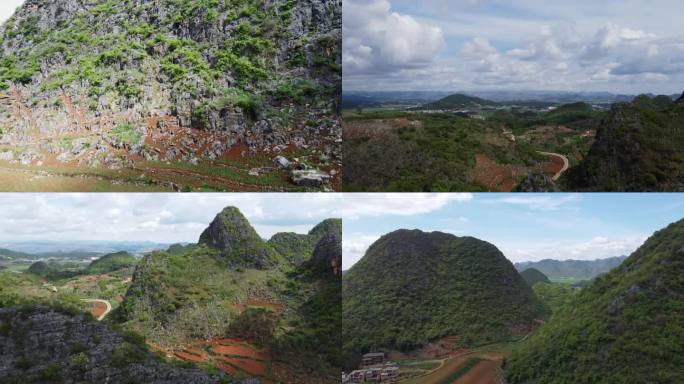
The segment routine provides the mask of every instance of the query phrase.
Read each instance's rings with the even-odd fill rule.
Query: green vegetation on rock
[[[426,233],[418,231],[399,230],[384,236],[372,245],[361,260],[345,273],[343,280],[343,331],[345,366],[349,368],[355,367],[361,353],[382,350],[412,351],[428,343],[447,336],[456,336],[462,346],[472,346],[497,341],[505,341],[528,332],[536,319],[546,318],[548,309],[537,299],[532,290],[498,249],[490,243],[468,237],[458,237],[438,232]]]
[[[506,365],[506,375],[509,383],[557,383],[675,383],[684,381],[684,323],[682,315],[684,308],[684,259],[681,254],[684,247],[684,221],[679,221],[654,234],[616,269],[600,277],[567,300],[545,325],[512,354]]]
[[[646,96],[640,96],[631,103],[625,103],[614,105],[610,113],[601,121],[597,134],[596,140],[588,154],[581,164],[569,170],[562,181],[568,190],[591,191],[679,191],[684,189],[684,137],[680,130],[684,124],[684,104],[663,102],[663,97],[652,99]]]

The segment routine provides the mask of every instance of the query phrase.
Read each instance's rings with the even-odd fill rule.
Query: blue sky
[[[418,2],[411,0],[344,0],[343,58],[345,90],[526,90],[605,91],[616,93],[655,93],[678,94],[684,89],[684,33],[680,27],[682,6],[680,0],[602,0],[551,1],[547,0],[425,0]]]
[[[442,194],[401,195],[385,194],[366,196],[378,204],[375,215],[357,216],[344,215],[344,268],[347,269],[360,259],[369,245],[382,235],[397,229],[417,229],[452,233],[458,236],[473,236],[494,244],[511,260],[515,262],[548,258],[561,259],[594,259],[631,254],[652,232],[684,217],[684,194],[466,194],[446,196]],[[356,195],[355,200],[363,202],[364,196]],[[396,199],[403,200],[404,208]]]

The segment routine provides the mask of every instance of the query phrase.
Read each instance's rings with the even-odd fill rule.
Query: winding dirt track
[[[537,152],[540,154],[545,156],[549,156],[561,158],[564,164],[561,170],[552,177],[553,180],[556,181],[561,177],[564,172],[568,170],[569,166],[569,161],[567,157],[561,154],[556,153],[544,152]]]
[[[110,305],[109,301],[97,299],[83,299],[83,301],[91,303],[97,303],[104,304],[106,307],[105,311],[96,318],[96,320],[101,321],[105,318],[108,313],[111,312],[112,308],[111,303]],[[95,312],[94,311],[94,316],[96,316]]]

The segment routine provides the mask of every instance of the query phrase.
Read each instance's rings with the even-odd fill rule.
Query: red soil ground
[[[216,354],[232,356],[238,356],[247,357],[258,360],[265,360],[266,356],[262,353],[256,351],[248,347],[236,345],[216,345],[211,348]]]
[[[104,303],[100,302],[90,302],[92,306],[91,311],[92,316],[97,319],[105,313],[107,309],[107,307]]]
[[[264,362],[249,359],[237,358],[231,358],[220,356],[215,359],[223,361],[245,372],[250,375],[255,376],[262,377],[267,374],[267,368]]]
[[[552,156],[554,157],[550,157],[550,161],[543,163],[543,172],[551,176],[555,175],[563,169],[564,163],[562,159],[556,156]]]
[[[515,186],[520,173],[520,172],[516,167],[500,165],[488,157],[484,154],[475,154],[476,164],[473,170],[473,176],[476,182],[493,191],[506,192],[510,192]]]
[[[457,380],[453,384],[496,384],[496,370],[502,362],[498,360],[482,360],[471,369]]]

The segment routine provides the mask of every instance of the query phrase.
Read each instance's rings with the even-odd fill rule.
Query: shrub
[[[125,144],[134,144],[139,142],[142,138],[142,133],[136,130],[132,125],[127,123],[124,123],[119,125],[112,130],[112,135]]]

